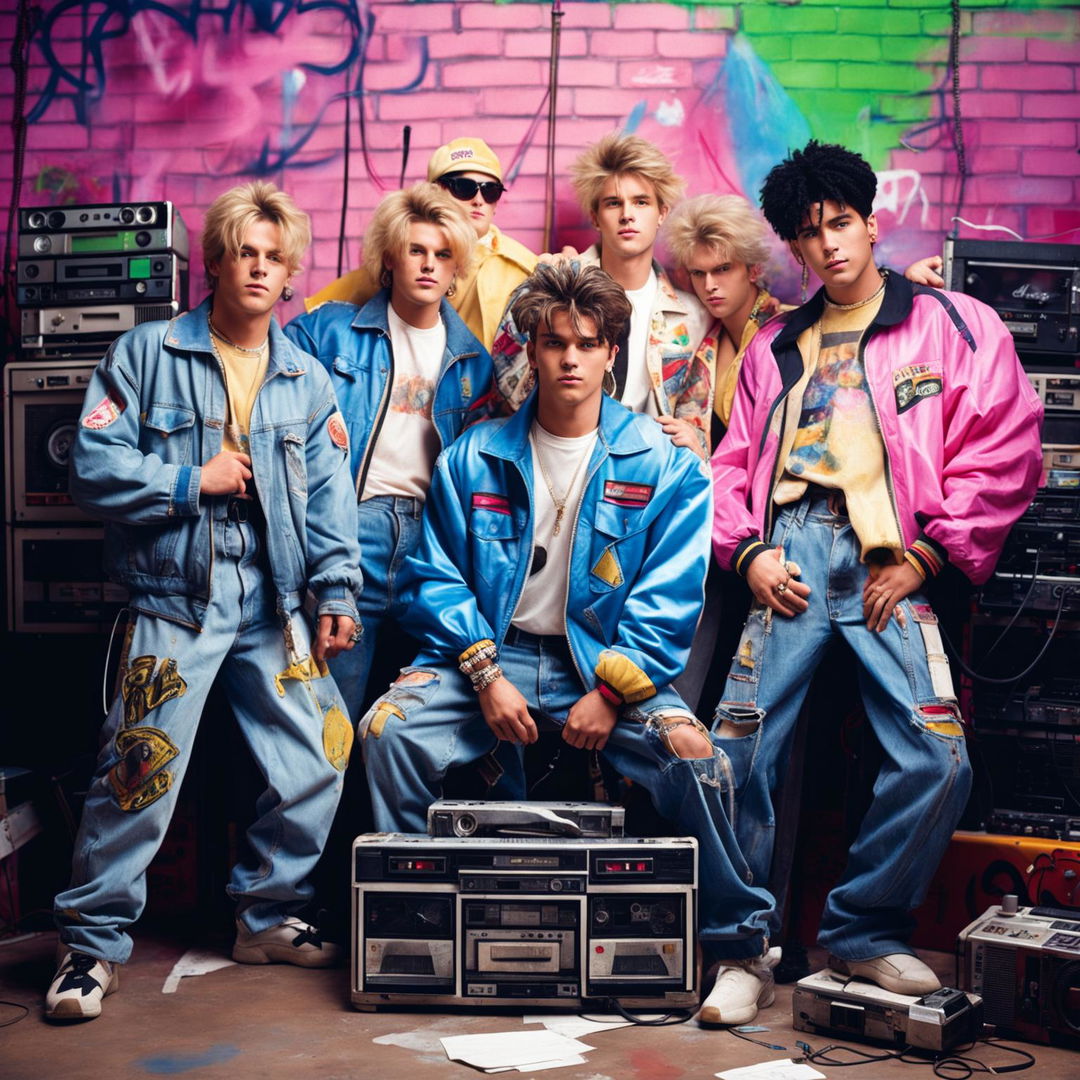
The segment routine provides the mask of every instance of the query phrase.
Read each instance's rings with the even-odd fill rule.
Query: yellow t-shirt
[[[223,437],[223,449],[250,454],[249,438],[251,413],[257,393],[264,379],[269,360],[269,344],[265,343],[257,354],[237,348],[213,333],[213,341],[224,369],[228,409]]]
[[[903,545],[888,485],[884,444],[859,351],[862,336],[880,308],[884,291],[854,309],[826,303],[821,319],[800,336],[798,344],[804,360],[805,375],[789,396],[787,416],[791,421],[798,411],[797,430],[782,451],[783,471],[773,496],[779,506],[797,501],[811,484],[843,491],[849,517],[862,548],[863,559],[879,548],[902,554]]]

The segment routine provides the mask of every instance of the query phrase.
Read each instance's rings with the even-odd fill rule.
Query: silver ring
[[[775,590],[778,594],[783,595],[788,591],[788,587],[785,581],[775,586]]]

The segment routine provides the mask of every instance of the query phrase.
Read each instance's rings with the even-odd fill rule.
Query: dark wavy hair
[[[594,322],[598,341],[610,345],[616,343],[624,332],[632,312],[631,304],[623,288],[597,265],[582,266],[575,261],[568,260],[555,265],[540,263],[523,285],[512,305],[511,312],[519,330],[534,341],[537,328],[543,322],[550,328],[554,314],[566,311],[575,332],[583,336],[582,319],[587,318]]]
[[[870,165],[859,155],[837,144],[829,144],[811,140],[802,151],[797,150],[770,171],[761,189],[760,200],[763,213],[776,234],[785,241],[796,240],[799,228],[811,208],[817,207],[820,216],[823,201],[830,200],[853,209],[865,220],[871,213],[877,185],[876,175]]]

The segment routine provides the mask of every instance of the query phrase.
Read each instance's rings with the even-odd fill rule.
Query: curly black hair
[[[797,150],[770,171],[761,189],[760,201],[763,213],[776,234],[782,239],[789,241],[796,239],[799,228],[810,209],[830,200],[854,209],[864,219],[871,215],[877,184],[876,176],[870,165],[859,155],[837,144],[829,144],[810,140],[802,151]]]

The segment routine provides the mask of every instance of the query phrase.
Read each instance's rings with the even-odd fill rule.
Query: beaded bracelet
[[[474,691],[478,693],[497,680],[503,675],[502,668],[497,664],[493,663],[475,672],[469,673],[469,677],[471,681]]]

